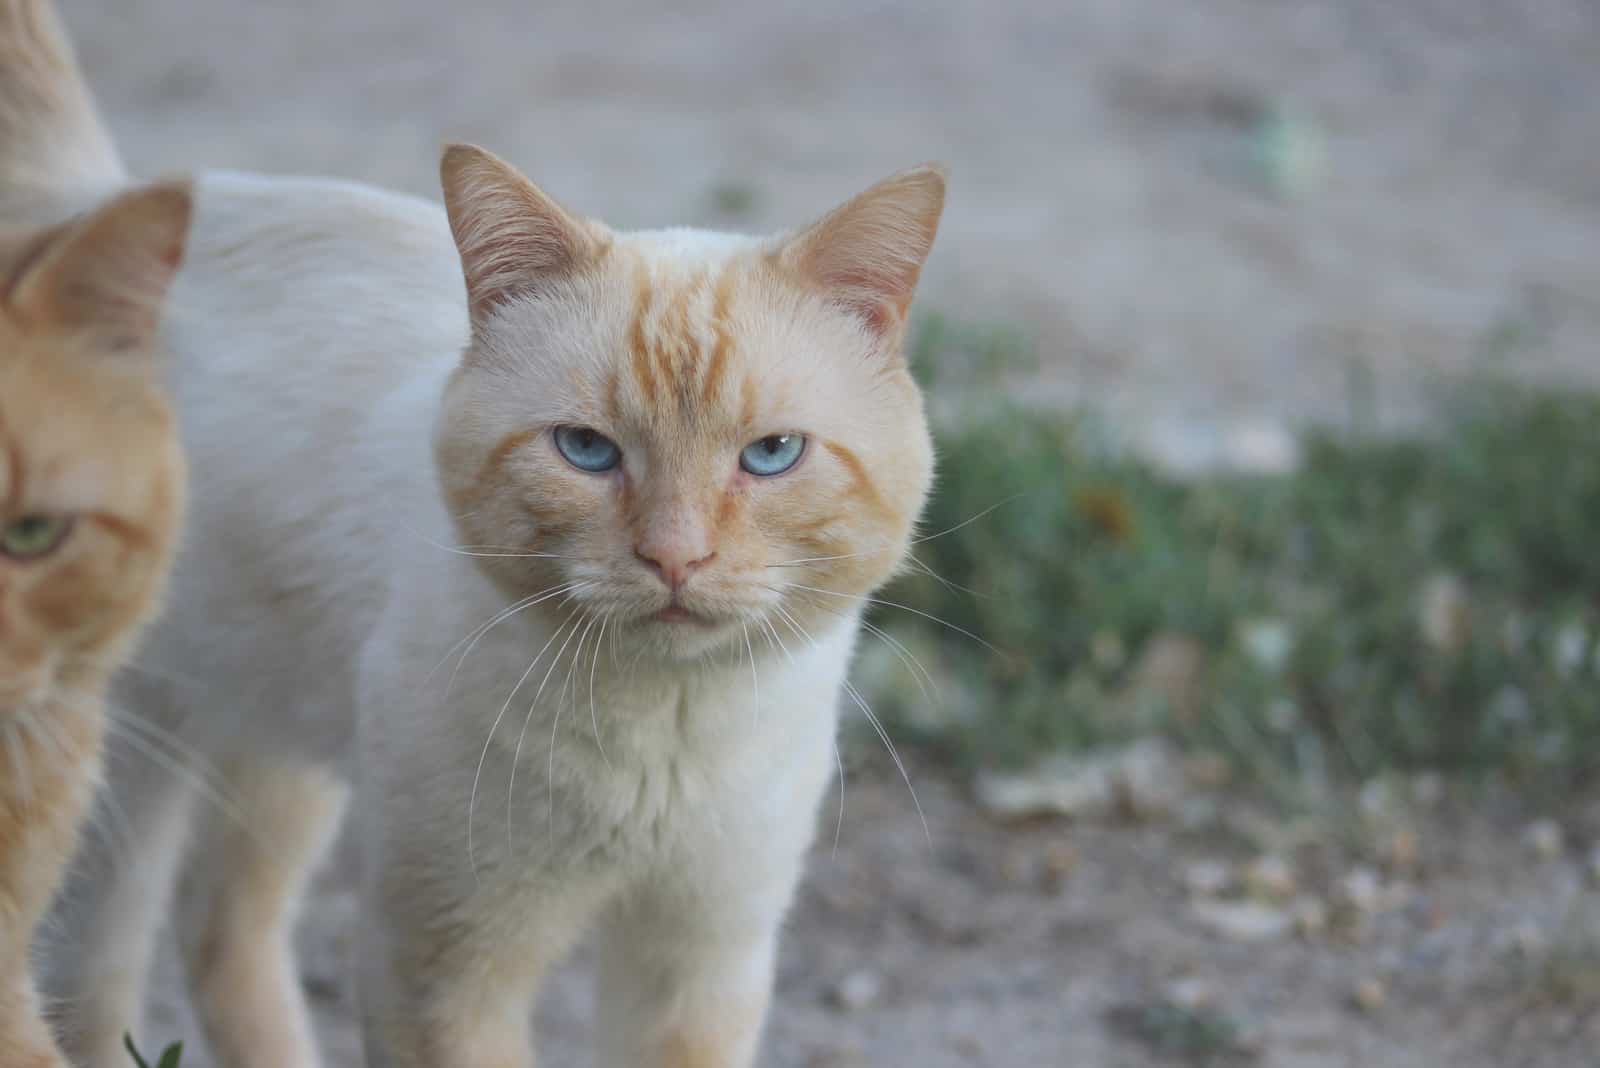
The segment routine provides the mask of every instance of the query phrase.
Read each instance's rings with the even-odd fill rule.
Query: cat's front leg
[[[781,876],[757,892],[748,886],[713,885],[714,878],[692,888],[656,884],[633,898],[604,924],[597,1026],[598,1068],[747,1068],[755,1062],[773,985],[778,934],[793,880]]]
[[[381,837],[387,848],[368,859],[373,869],[367,881],[359,976],[367,1068],[533,1068],[535,1061],[530,1016],[543,976],[569,952],[605,890],[582,880],[532,876],[486,842],[475,875],[458,838],[429,840],[427,824],[391,824]],[[387,815],[405,820],[406,808],[394,806]],[[446,826],[434,820],[433,829],[444,833]]]
[[[507,950],[510,944],[523,942],[523,938],[509,939],[497,946],[485,926],[468,921],[439,928],[408,927],[416,918],[403,919],[393,913],[369,918],[373,931],[364,937],[360,981],[365,1050],[368,1068],[534,1068],[530,1011],[540,975],[549,962]]]

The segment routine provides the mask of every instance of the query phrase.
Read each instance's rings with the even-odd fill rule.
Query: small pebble
[[[1035,860],[1031,850],[1022,848],[1010,848],[1001,858],[999,866],[999,874],[1002,881],[1009,886],[1025,886],[1033,883],[1036,869]]]
[[[1371,914],[1379,909],[1382,896],[1382,885],[1378,874],[1370,868],[1359,866],[1347,873],[1338,886],[1340,902],[1363,914]]]
[[[1225,756],[1214,752],[1199,752],[1186,758],[1184,764],[1185,774],[1191,786],[1204,789],[1213,789],[1228,785],[1232,778],[1232,765]]]
[[[1402,910],[1411,904],[1417,895],[1416,888],[1409,882],[1397,880],[1384,885],[1381,889],[1378,899],[1379,911],[1386,912]]]
[[[1418,862],[1420,850],[1418,837],[1415,831],[1407,826],[1396,830],[1389,836],[1383,851],[1385,861],[1390,869],[1397,872],[1414,870]]]
[[[1217,897],[1225,893],[1234,883],[1233,875],[1228,864],[1218,860],[1201,860],[1192,862],[1185,867],[1182,878],[1184,888],[1192,897]]]
[[[1466,588],[1458,578],[1449,574],[1435,574],[1424,583],[1419,598],[1418,614],[1421,632],[1429,645],[1438,650],[1447,653],[1459,652],[1469,638],[1471,626],[1471,604]]]
[[[1559,856],[1564,848],[1564,834],[1559,824],[1549,819],[1542,819],[1534,822],[1527,827],[1524,833],[1524,840],[1531,850],[1542,860],[1552,860]]]
[[[1041,866],[1041,876],[1044,890],[1049,893],[1058,893],[1065,885],[1078,862],[1078,855],[1074,846],[1066,842],[1052,842],[1044,851]]]
[[[1543,951],[1546,945],[1545,937],[1539,927],[1529,919],[1519,923],[1503,936],[1503,945],[1507,951],[1522,958],[1533,958]]]
[[[1293,871],[1288,863],[1279,856],[1267,855],[1256,859],[1246,869],[1244,880],[1248,892],[1251,896],[1264,901],[1277,902],[1287,901],[1296,894],[1297,882]]]
[[[1310,939],[1326,931],[1329,923],[1328,907],[1319,897],[1307,895],[1296,899],[1291,909],[1296,932],[1303,938]]]
[[[1373,1013],[1381,1009],[1387,1001],[1387,987],[1383,980],[1373,977],[1369,977],[1358,982],[1352,993],[1352,999],[1355,1005],[1364,1012]]]
[[[970,1061],[982,1063],[983,1059],[984,1049],[982,1041],[973,1033],[964,1033],[951,1037],[948,1041],[950,1048]]]
[[[1197,796],[1184,799],[1176,813],[1176,821],[1181,828],[1187,831],[1195,832],[1215,828],[1221,820],[1222,812],[1215,798],[1208,796]]]
[[[1442,776],[1435,772],[1422,772],[1413,779],[1412,786],[1413,799],[1420,805],[1427,807],[1436,807],[1444,797],[1444,781]]]
[[[837,1009],[847,1012],[860,1012],[868,1009],[880,1002],[883,994],[883,979],[878,973],[863,969],[847,975],[829,993],[829,1002]]]
[[[1395,808],[1394,791],[1390,782],[1386,779],[1374,778],[1363,784],[1358,795],[1357,804],[1363,816],[1370,820],[1378,820],[1390,814]]]
[[[1292,917],[1284,910],[1252,902],[1229,902],[1201,901],[1194,906],[1196,917],[1203,926],[1216,935],[1234,942],[1257,942],[1278,939],[1289,933],[1293,927]]]
[[[1172,1006],[1190,1013],[1195,1013],[1214,1007],[1218,1000],[1215,988],[1211,983],[1198,976],[1182,976],[1168,984],[1164,994],[1165,1001]]]

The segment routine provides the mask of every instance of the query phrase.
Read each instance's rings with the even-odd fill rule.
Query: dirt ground
[[[824,805],[825,827],[787,935],[764,1065],[785,1068],[1154,1068],[1164,1065],[1261,1065],[1277,1068],[1575,1068],[1595,1064],[1600,1045],[1600,895],[1578,842],[1600,834],[1600,803],[1573,807],[1563,822],[1567,847],[1543,852],[1526,837],[1526,812],[1513,800],[1415,803],[1402,791],[1393,818],[1416,848],[1398,859],[1373,832],[1365,863],[1360,833],[1337,833],[1326,823],[1297,828],[1269,809],[1225,793],[1192,792],[1175,812],[1140,822],[1108,816],[1082,822],[999,823],[981,814],[966,792],[913,765],[912,775],[933,836],[930,848],[902,782],[880,768],[854,771],[847,780],[846,814],[836,853],[832,841],[836,797]],[[346,958],[357,913],[347,870],[326,875],[301,931],[307,981],[333,1068],[361,1064]],[[1262,854],[1291,858],[1294,897],[1327,904],[1323,927],[1293,905],[1297,931],[1219,932],[1204,916],[1216,903],[1201,886],[1200,869],[1222,866],[1239,879]],[[582,953],[555,983],[539,1015],[542,1063],[558,1068],[582,1066],[591,1002]],[[195,1032],[178,992],[175,963],[168,959],[150,1034],[162,1040]],[[1356,884],[1364,872],[1374,877],[1372,901],[1358,909]],[[1190,1008],[1193,1026],[1159,1022],[1175,1005]]]
[[[880,175],[929,157],[952,165],[952,198],[922,303],[967,319],[1021,324],[1039,341],[1039,397],[1050,403],[1094,402],[1136,439],[1183,463],[1260,458],[1286,424],[1346,417],[1369,387],[1380,420],[1415,416],[1434,376],[1498,358],[1526,374],[1600,383],[1600,7],[1588,0],[1015,0],[1009,3],[816,0],[803,5],[597,0],[580,5],[408,0],[60,0],[126,155],[145,174],[209,166],[342,174],[432,195],[438,143],[471,138],[512,159],[572,206],[626,226],[684,222],[773,227],[817,212]],[[963,788],[924,768],[915,775],[935,838],[930,851],[901,783],[872,769],[855,776],[837,856],[823,846],[794,914],[765,1064],[791,1068],[856,1065],[1132,1068],[1232,1047],[1272,1067],[1578,1065],[1600,1062],[1600,983],[1567,945],[1597,904],[1581,869],[1600,826],[1573,807],[1566,849],[1537,862],[1514,804],[1426,814],[1416,823],[1421,860],[1390,904],[1353,933],[1243,941],[1207,934],[1182,883],[1191,861],[1250,858],[1238,835],[1178,819],[1004,827],[978,814]],[[337,870],[307,910],[306,967],[336,1068],[359,1064],[341,955],[356,909]],[[542,1008],[548,1064],[580,1064],[586,1005],[580,965]],[[1208,1045],[1161,1014],[1169,1001],[1237,1024]],[[193,1034],[167,982],[153,1019],[155,1035]],[[1330,901],[1345,860],[1322,860],[1300,877]]]

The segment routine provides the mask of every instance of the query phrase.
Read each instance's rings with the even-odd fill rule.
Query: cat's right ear
[[[541,282],[570,273],[599,256],[605,242],[593,224],[571,214],[509,164],[485,150],[472,145],[452,144],[443,153],[440,170],[444,202],[463,268],[472,317],[476,322],[513,297],[537,290]]]
[[[112,351],[147,349],[156,336],[167,292],[183,257],[192,211],[192,191],[187,181],[170,181],[123,194],[82,219],[58,227],[35,244],[5,289],[5,300],[14,314],[30,328],[92,332],[101,348]]]
[[[791,236],[776,251],[777,260],[840,306],[857,315],[875,336],[898,339],[903,330],[910,302],[937,231],[945,199],[945,169],[930,164],[897,174],[874,185],[799,233]]]

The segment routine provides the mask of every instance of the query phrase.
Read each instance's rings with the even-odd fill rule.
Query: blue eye
[[[615,443],[591,428],[574,426],[560,426],[553,431],[554,442],[564,458],[581,470],[594,473],[604,472],[616,467],[621,460],[621,450]]]
[[[748,473],[763,477],[779,475],[794,467],[804,451],[806,439],[800,434],[782,434],[765,437],[749,445],[741,452],[740,465]]]

